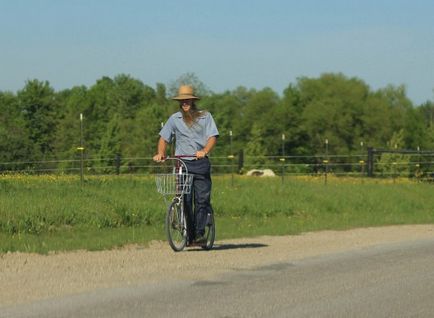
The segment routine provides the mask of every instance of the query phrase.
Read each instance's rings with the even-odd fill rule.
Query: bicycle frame
[[[157,191],[163,194],[164,200],[168,207],[165,225],[166,232],[169,244],[175,252],[183,250],[185,246],[193,245],[198,245],[191,242],[187,242],[188,238],[188,232],[189,222],[187,218],[191,217],[185,213],[184,200],[184,195],[191,192],[193,179],[193,175],[189,174],[187,166],[181,158],[190,157],[190,158],[195,156],[181,156],[172,158],[166,158],[165,161],[172,160],[176,162],[172,169],[172,173],[158,174],[155,175],[156,179]],[[215,236],[215,225],[212,213],[207,215],[210,219],[207,223],[207,243],[200,245],[203,248],[208,250],[212,248]],[[169,195],[171,199],[169,200]]]
[[[188,226],[187,217],[184,206],[184,194],[190,193],[191,189],[193,176],[188,173],[188,169],[182,159],[178,158],[166,158],[165,161],[172,160],[175,164],[173,165],[171,173],[155,174],[156,179],[157,191],[162,194],[165,202],[168,207],[165,226],[168,239],[170,245],[174,251],[181,251],[187,244]]]

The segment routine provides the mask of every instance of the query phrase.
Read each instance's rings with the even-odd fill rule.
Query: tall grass
[[[434,222],[434,188],[432,184],[410,182],[406,179],[392,183],[387,180],[365,180],[346,178],[332,178],[325,186],[322,180],[307,178],[286,180],[283,186],[278,179],[252,179],[242,178],[236,181],[237,186],[233,189],[226,187],[216,187],[214,198],[217,215],[224,215],[267,218],[278,216],[285,216],[294,232],[327,229],[345,229],[354,227],[399,224],[430,223]]]
[[[163,221],[162,204],[155,192],[153,181],[150,177],[146,178],[128,177],[102,177],[88,179],[82,187],[78,178],[68,177],[21,177],[19,178],[7,178],[0,181],[0,198],[2,202],[0,209],[0,231],[5,233],[14,234],[22,233],[39,234],[46,232],[52,232],[66,227],[83,226],[97,228],[114,228],[125,226],[154,224]]]
[[[78,177],[28,176],[2,176],[0,180],[0,251],[17,250],[40,251],[83,248],[92,249],[108,248],[118,245],[164,238],[163,226],[166,207],[161,197],[156,191],[153,177],[146,176],[116,176],[87,178],[82,187]],[[320,178],[287,178],[282,185],[280,178],[261,178],[237,177],[232,187],[230,177],[213,177],[213,206],[216,214],[218,238],[266,234],[287,234],[326,229],[345,229],[355,227],[434,222],[434,189],[432,184],[417,183],[404,180],[389,181],[333,178],[329,177],[327,186]]]

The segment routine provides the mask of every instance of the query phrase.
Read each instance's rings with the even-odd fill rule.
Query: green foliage
[[[363,108],[368,96],[368,87],[361,81],[357,79],[349,79],[340,74],[324,74],[318,79],[301,78],[298,83],[300,91],[300,103],[303,109],[302,116],[302,126],[310,141],[309,145],[311,153],[323,148],[325,139],[328,139],[330,143],[330,151],[333,153],[346,154],[351,153],[365,136],[362,135],[363,127],[360,118],[363,114],[364,110]]]
[[[61,160],[76,159],[81,155],[77,148],[81,145],[81,129],[80,114],[84,113],[90,104],[88,97],[88,89],[84,86],[78,86],[71,89],[59,92],[59,99],[61,104],[63,104],[62,111],[59,115],[59,120],[54,142],[54,149],[53,151],[56,158]],[[74,166],[66,162],[62,162],[59,167],[61,170],[66,169],[74,168]],[[84,118],[84,123],[86,123],[87,118]],[[83,129],[83,132],[86,133],[87,129]]]
[[[32,142],[33,148],[31,155],[31,160],[39,160],[52,156],[53,144],[58,121],[58,117],[59,105],[56,99],[56,94],[47,81],[43,82],[36,80],[32,80],[27,82],[24,88],[17,94],[20,112],[24,115],[25,125],[28,131],[30,141]]]
[[[170,98],[175,97],[178,93],[179,86],[184,85],[189,85],[193,87],[196,96],[203,97],[207,96],[211,94],[211,90],[200,80],[196,74],[188,72],[183,74],[175,80],[170,82],[168,86],[168,93]]]
[[[326,73],[317,78],[300,77],[295,84],[289,84],[281,96],[269,88],[257,90],[241,86],[221,93],[214,93],[193,73],[184,73],[167,87],[159,82],[154,89],[127,74],[119,74],[113,78],[102,77],[89,87],[79,86],[57,92],[45,81],[33,80],[26,82],[25,87],[16,93],[0,92],[0,164],[0,170],[36,169],[36,163],[18,164],[24,162],[79,159],[81,153],[77,150],[82,138],[87,168],[93,169],[112,165],[113,156],[120,154],[129,171],[135,171],[140,164],[130,158],[150,158],[154,154],[161,124],[174,112],[178,110],[178,105],[169,98],[176,94],[179,84],[189,84],[194,86],[201,97],[198,106],[212,113],[220,132],[218,144],[213,152],[214,156],[225,156],[245,150],[247,155],[256,156],[268,155],[277,156],[282,154],[281,134],[285,134],[284,147],[286,155],[324,155],[324,140],[329,139],[329,154],[348,155],[360,153],[360,142],[367,147],[386,148],[391,139],[402,130],[401,148],[426,150],[434,149],[433,103],[429,101],[419,107],[414,107],[406,95],[405,87],[391,85],[373,92],[361,79],[347,77],[342,74]],[[52,162],[48,168],[67,170],[77,168],[76,163]],[[110,158],[106,163],[98,160]],[[83,136],[80,130],[81,123],[83,128]],[[83,121],[78,120],[83,113]]]
[[[98,165],[103,172],[107,172],[111,171],[114,165],[116,156],[119,156],[121,151],[120,136],[120,129],[119,125],[120,121],[118,113],[109,121],[107,126],[106,131],[101,141],[101,146],[98,155],[99,158]]]
[[[380,159],[377,163],[377,169],[379,173],[386,175],[409,177],[410,175],[410,167],[409,163],[411,158],[407,155],[395,153],[383,153]],[[404,131],[400,130],[398,133],[394,133],[389,143],[389,149],[396,149],[401,148],[404,141]]]
[[[425,127],[425,131],[423,140],[420,145],[421,145],[422,149],[434,149],[434,102],[426,102],[426,103],[417,108],[416,111],[422,119],[423,126]]]
[[[18,99],[11,93],[0,93],[0,162],[5,162],[9,163],[3,169],[7,170],[21,169],[25,168],[17,163],[17,162],[29,157],[33,152],[33,147],[29,138],[29,132],[23,114],[20,110],[18,104]]]
[[[265,161],[265,157],[267,154],[266,150],[264,137],[264,133],[260,126],[256,123],[254,123],[252,129],[250,133],[251,139],[247,143],[245,149],[246,155],[251,157],[249,164],[255,165],[257,168],[261,168]]]

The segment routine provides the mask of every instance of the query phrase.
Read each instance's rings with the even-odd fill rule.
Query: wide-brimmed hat
[[[178,96],[173,97],[172,99],[175,100],[181,100],[192,99],[199,100],[200,98],[194,95],[193,87],[188,85],[181,85],[179,88],[178,92]]]

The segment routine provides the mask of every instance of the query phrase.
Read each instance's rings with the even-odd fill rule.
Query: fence
[[[241,151],[235,155],[212,157],[213,169],[213,174],[243,174],[253,169],[271,169],[278,176],[333,174],[337,176],[372,177],[403,177],[432,179],[434,175],[434,151],[389,150],[368,148],[368,153],[351,155],[335,155],[277,156],[250,156]],[[155,164],[150,157],[139,157],[129,158],[118,155],[113,158],[97,158],[79,157],[68,160],[54,160],[19,162],[0,162],[0,173],[43,174],[79,174],[83,175],[114,174],[147,174],[153,171]]]

